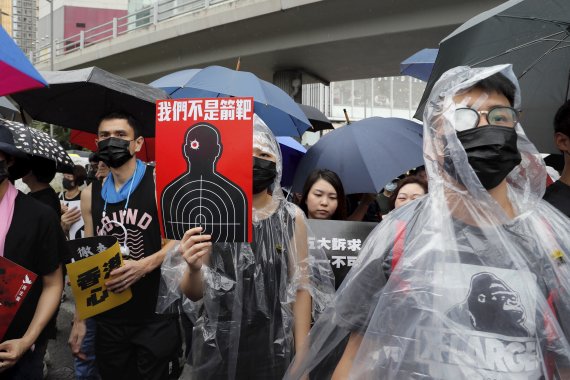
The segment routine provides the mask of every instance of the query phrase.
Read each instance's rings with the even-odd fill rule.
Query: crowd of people
[[[424,117],[424,166],[401,175],[375,194],[346,194],[339,175],[322,167],[309,174],[301,193],[286,198],[280,184],[283,167],[279,145],[270,128],[260,117],[254,115],[253,154],[252,243],[214,243],[201,227],[189,228],[179,242],[162,239],[156,202],[154,167],[135,158],[144,143],[139,120],[118,111],[101,117],[97,134],[98,151],[91,156],[88,170],[78,165],[62,178],[64,191],[58,196],[49,184],[57,171],[54,162],[25,154],[16,148],[10,130],[0,125],[0,254],[39,275],[0,344],[0,379],[41,379],[48,339],[55,339],[55,321],[65,282],[64,264],[69,261],[66,240],[103,235],[109,223],[119,222],[130,234],[142,237],[137,242],[119,241],[126,258],[105,283],[110,291],[120,293],[130,288],[133,298],[121,305],[83,321],[76,313],[69,339],[77,379],[462,379],[570,379],[570,271],[567,257],[570,247],[570,101],[560,107],[551,130],[566,163],[558,180],[549,186],[544,163],[519,122],[520,91],[510,65],[483,68],[457,67],[445,73],[433,88]],[[309,249],[310,219],[345,221],[372,221],[378,224],[365,241],[355,263],[342,284],[336,284],[330,262],[323,249]],[[13,182],[21,177],[31,190],[27,195],[15,189]],[[148,223],[140,223],[136,216],[148,215]]]

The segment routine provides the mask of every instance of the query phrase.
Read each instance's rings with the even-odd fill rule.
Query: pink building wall
[[[64,39],[78,35],[82,30],[85,32],[92,28],[110,21],[114,18],[119,18],[127,14],[127,10],[108,9],[68,6],[64,6]],[[90,41],[97,41],[112,35],[112,24],[85,34],[85,45],[87,46]],[[67,43],[68,48],[72,48],[79,45],[79,37],[77,36]],[[126,20],[123,20],[118,28],[119,33],[123,32],[127,29],[125,25]],[[93,36],[93,34],[101,32],[104,30],[110,30],[97,36]]]

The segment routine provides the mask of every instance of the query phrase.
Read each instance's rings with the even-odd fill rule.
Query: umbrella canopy
[[[511,0],[469,20],[441,41],[438,56],[415,118],[421,118],[425,104],[434,84],[444,72],[453,67],[463,65],[478,67],[489,66],[506,63],[511,63],[522,90],[522,108],[521,123],[527,135],[542,153],[554,153],[558,152],[554,144],[552,123],[557,110],[568,98],[570,63],[570,2],[565,0]]]
[[[403,75],[407,75],[427,82],[431,73],[438,53],[438,49],[431,49],[427,48],[419,51],[400,63],[400,73]]]
[[[29,127],[22,123],[0,119],[0,123],[10,129],[14,138],[14,142],[17,148],[31,156],[41,157],[47,159],[56,163],[56,170],[60,172],[73,173],[74,163],[71,158],[59,142],[51,137],[46,133],[36,129]]]
[[[0,96],[11,94],[21,91],[34,88],[43,87],[47,85],[47,83],[26,57],[22,51],[2,27],[0,27]]]
[[[184,70],[170,74],[150,83],[151,86],[163,89],[173,98],[198,98],[234,96],[239,97],[253,97],[255,102],[254,110],[271,129],[276,136],[299,136],[312,125],[303,112],[287,93],[274,85],[261,79],[249,72],[237,71],[218,66],[210,66],[200,70],[194,69]]]
[[[5,97],[0,97],[0,117],[8,120],[21,122],[22,118],[20,113],[18,109]]]
[[[281,150],[282,156],[283,171],[282,175],[281,182],[282,187],[288,187],[292,185],[295,173],[299,163],[304,155],[307,151],[307,149],[292,137],[283,136],[277,138]]]
[[[142,136],[154,136],[155,130],[155,104],[157,100],[169,98],[167,94],[163,91],[145,84],[131,81],[95,67],[85,69],[65,71],[42,72],[49,84],[48,88],[32,90],[13,95],[12,97],[33,119],[73,129],[96,133],[100,119],[111,112],[122,112],[130,114],[138,120]]]
[[[331,122],[324,113],[315,107],[307,105],[302,104],[298,104],[298,105],[309,120],[312,126],[310,130],[314,132],[324,130],[331,129],[335,129]]]
[[[72,130],[70,134],[70,142],[77,145],[95,152],[98,148],[95,141],[97,137],[97,134],[82,131]],[[141,150],[136,154],[139,159],[146,162],[150,162],[155,161],[155,139],[150,137],[144,139],[144,143]]]
[[[394,178],[410,169],[423,164],[422,147],[422,125],[406,119],[396,118],[371,117],[334,130],[325,135],[313,146],[309,149],[299,164],[293,184],[293,191],[301,192],[307,176],[315,169],[328,169],[337,173],[342,181],[346,193],[376,193]]]

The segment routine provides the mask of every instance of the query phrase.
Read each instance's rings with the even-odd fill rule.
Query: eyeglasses
[[[487,111],[480,111],[470,108],[459,108],[455,110],[455,127],[456,131],[462,131],[474,128],[478,126],[480,118],[480,115],[485,115],[488,124],[492,125],[508,127],[514,128],[519,120],[519,112],[515,109],[511,107],[501,106],[496,106]]]

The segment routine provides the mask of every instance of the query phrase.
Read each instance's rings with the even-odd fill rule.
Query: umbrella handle
[[[343,109],[344,114],[347,124],[350,124],[350,120],[346,109]]]

